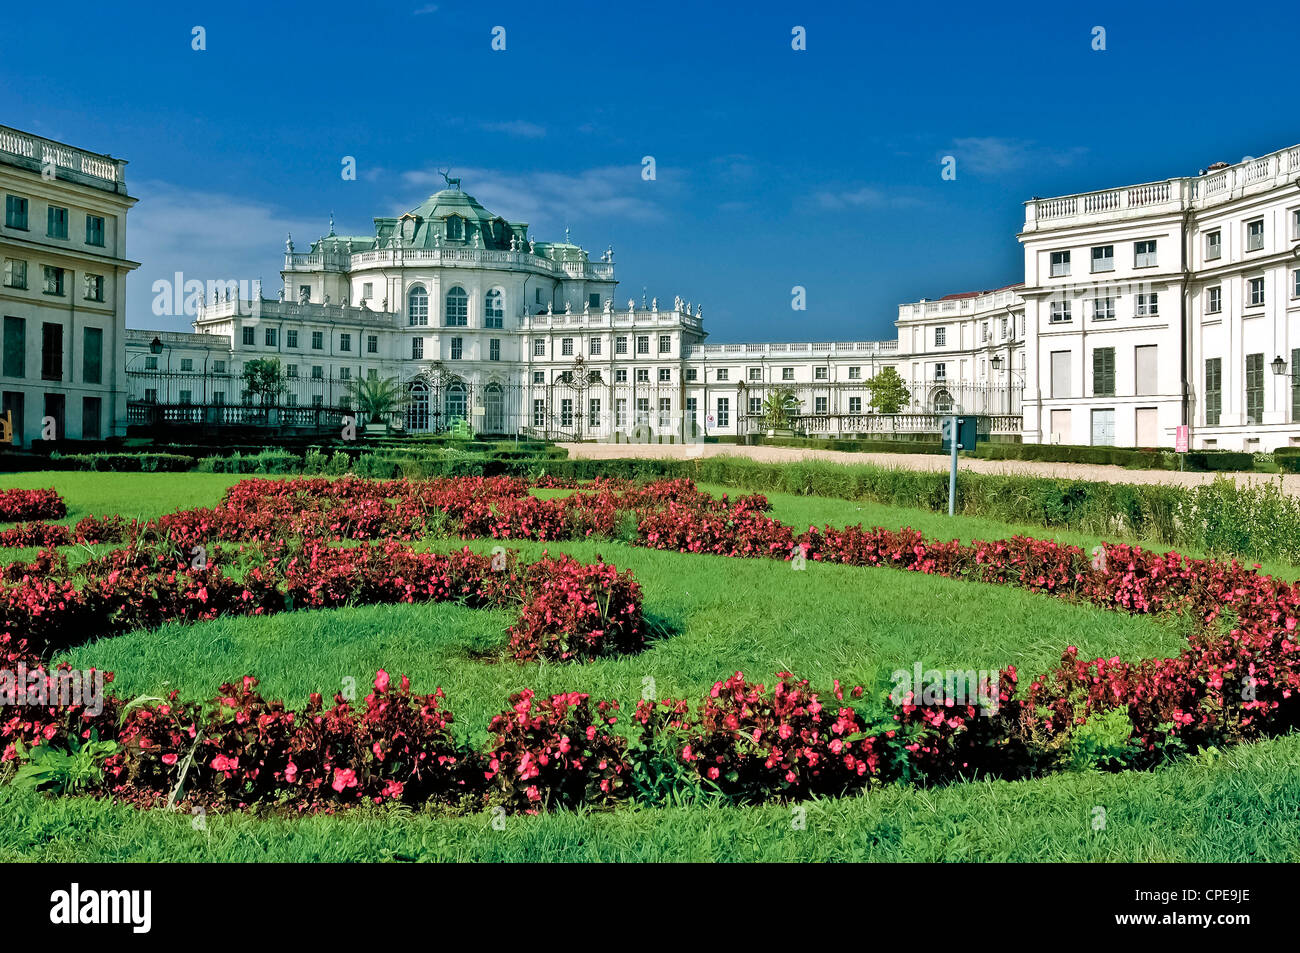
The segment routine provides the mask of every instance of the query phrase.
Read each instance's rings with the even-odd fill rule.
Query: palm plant
[[[403,409],[407,402],[407,396],[405,390],[396,378],[376,378],[355,378],[348,386],[349,395],[355,404],[359,415],[369,423],[379,423],[390,415]]]
[[[764,400],[762,408],[762,419],[765,426],[770,429],[788,429],[802,402],[790,388],[782,388],[773,392]]]

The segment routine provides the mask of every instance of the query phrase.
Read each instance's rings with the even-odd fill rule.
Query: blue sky
[[[649,295],[702,302],[712,341],[892,338],[898,302],[1012,283],[1023,273],[1017,232],[1025,199],[1193,174],[1218,159],[1233,162],[1300,142],[1293,89],[1297,31],[1268,5],[1090,3],[1011,5],[727,4],[470,3],[450,2],[160,4],[114,7],[70,1],[59,4],[17,4],[5,13],[7,41],[0,63],[0,123],[126,158],[129,191],[140,199],[129,220],[129,255],[143,264],[127,284],[131,326],[185,328],[184,319],[153,317],[149,287],[158,277],[261,279],[268,296],[277,292],[285,232],[301,247],[326,231],[332,209],[340,233],[371,233],[371,218],[411,209],[438,186],[440,165],[463,177],[465,191],[543,239],[571,238],[597,255],[612,243],[619,266],[619,301]],[[807,288],[807,312],[790,309],[794,285]],[[341,159],[356,157],[358,179],[343,181]],[[957,158],[955,181],[940,178],[945,154]],[[807,50],[791,50],[791,29],[807,30]],[[655,156],[657,179],[643,181],[640,160]],[[195,25],[206,28],[206,51],[190,49]],[[490,49],[494,26],[505,27],[506,51]],[[1106,29],[1106,50],[1092,50],[1093,27]]]

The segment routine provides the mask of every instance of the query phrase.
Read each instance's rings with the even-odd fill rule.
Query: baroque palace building
[[[795,430],[823,437],[933,433],[946,413],[976,414],[990,436],[1029,441],[1171,447],[1185,425],[1191,447],[1260,450],[1300,444],[1300,146],[1158,182],[1028,201],[1023,231],[1024,281],[989,290],[902,304],[893,340],[709,343],[701,306],[688,301],[620,300],[612,247],[595,257],[571,242],[538,242],[525,224],[494,215],[462,190],[457,179],[402,216],[376,218],[368,235],[326,234],[301,251],[287,239],[278,297],[231,282],[209,282],[190,297],[193,333],[125,329],[126,217],[125,162],[0,126],[0,189],[4,194],[1,391],[18,446],[44,438],[93,440],[121,435],[129,424],[336,429],[350,410],[350,391],[359,378],[394,379],[409,399],[397,422],[411,432],[442,431],[462,421],[478,433],[543,435],[555,439],[677,439],[758,432],[764,399],[788,388],[798,401]],[[867,383],[887,367],[899,372],[911,397],[895,414],[875,413]],[[250,361],[278,359],[287,387],[273,399],[247,391],[242,373]]]

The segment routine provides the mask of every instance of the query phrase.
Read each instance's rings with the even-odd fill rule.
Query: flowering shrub
[[[640,608],[642,591],[630,572],[620,574],[614,566],[603,563],[584,565],[565,555],[555,559],[543,559],[529,568],[527,587],[530,594],[510,632],[510,651],[520,661],[545,660],[554,661],[587,660],[614,654],[635,653],[644,647],[645,629]]]
[[[563,807],[610,805],[628,796],[630,767],[626,755],[627,741],[610,730],[617,722],[618,702],[597,702],[594,713],[587,694],[572,692],[539,699],[532,690],[525,690],[510,697],[510,709],[492,718],[488,731],[495,734],[485,754],[488,766],[484,776],[492,787],[493,797],[509,810],[530,813]]]
[[[66,505],[57,492],[51,489],[10,489],[0,490],[0,522],[12,522],[34,520],[60,519],[67,515]]]

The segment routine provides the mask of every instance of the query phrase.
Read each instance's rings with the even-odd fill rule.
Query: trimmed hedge
[[[1280,470],[1286,473],[1295,473],[1300,472],[1300,447],[1282,447],[1272,452],[1273,459]]]
[[[48,457],[36,457],[41,462],[34,468],[41,469],[83,471],[142,472],[182,472],[194,469],[197,462],[193,456],[167,453],[114,453],[64,454],[55,452]]]

